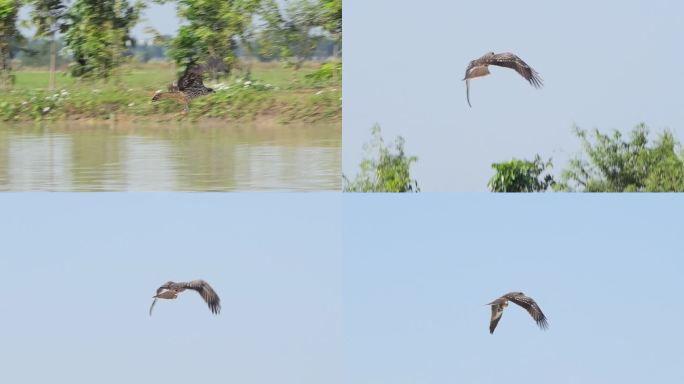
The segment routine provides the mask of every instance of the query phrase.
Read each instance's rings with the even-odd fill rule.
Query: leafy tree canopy
[[[16,47],[23,39],[17,28],[17,17],[19,9],[24,1],[14,0],[0,0],[0,89],[9,88],[12,83],[12,77],[10,74],[11,67],[10,62],[13,52],[16,51]]]
[[[260,7],[262,0],[177,0],[179,16],[188,22],[179,28],[178,35],[172,42],[169,54],[177,63],[180,68],[184,68],[188,65],[199,63],[205,64],[216,78],[219,74],[228,75],[235,64],[237,55],[238,43],[248,37],[252,23],[253,17]],[[157,3],[167,3],[171,0],[156,0]]]
[[[259,48],[259,54],[264,57],[275,58],[294,59],[293,63],[296,69],[300,68],[302,64],[315,50],[323,37],[320,30],[327,21],[326,10],[319,1],[305,0],[294,0],[288,3],[283,13],[275,0],[263,0],[260,15],[265,22],[258,34],[256,41]],[[319,29],[318,34],[315,29]]]
[[[73,57],[75,61],[70,65],[72,75],[79,77],[108,79],[112,75],[112,71],[120,65],[125,59],[124,52],[129,42],[132,46],[134,42],[130,35],[130,30],[137,22],[141,11],[144,5],[139,1],[132,5],[126,0],[76,0],[66,15],[67,23],[65,37],[65,43]]]

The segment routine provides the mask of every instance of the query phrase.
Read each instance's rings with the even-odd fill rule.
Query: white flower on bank
[[[230,89],[230,86],[223,83],[219,83],[211,86],[216,91],[224,91]]]
[[[42,110],[43,113],[47,113],[52,109],[49,107],[44,107]]]

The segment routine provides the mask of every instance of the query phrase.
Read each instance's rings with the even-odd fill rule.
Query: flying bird
[[[537,72],[515,54],[506,52],[497,54],[490,52],[477,59],[470,62],[466,70],[464,80],[466,81],[467,101],[469,106],[472,107],[469,97],[469,84],[471,79],[485,76],[489,74],[488,66],[492,65],[510,68],[515,70],[533,86],[538,89],[543,86],[542,80]]]
[[[176,84],[170,84],[166,92],[160,90],[156,91],[152,98],[152,102],[167,99],[174,100],[184,105],[184,110],[186,113],[189,109],[189,104],[192,99],[214,92],[213,88],[209,88],[204,85],[202,75],[204,71],[203,67],[191,64],[186,69]]]
[[[520,292],[512,292],[504,295],[488,304],[486,305],[491,305],[491,317],[489,330],[492,335],[502,315],[504,308],[508,306],[508,302],[510,301],[526,309],[541,329],[547,329],[548,327],[547,319],[536,302],[531,298]]]
[[[164,284],[157,289],[155,296],[153,296],[154,300],[151,305],[149,311],[150,316],[152,315],[152,311],[158,299],[176,299],[179,294],[187,289],[196,290],[208,305],[212,313],[219,314],[221,308],[220,303],[220,298],[209,284],[203,280],[195,280],[190,282],[180,282],[178,283],[171,281]]]

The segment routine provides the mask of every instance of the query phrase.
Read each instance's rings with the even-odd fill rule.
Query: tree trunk
[[[0,89],[9,89],[11,85],[10,73],[9,52],[9,45],[3,43],[5,42],[0,41]]]
[[[54,30],[51,34],[50,58],[49,79],[49,90],[55,90],[56,61],[56,33]]]

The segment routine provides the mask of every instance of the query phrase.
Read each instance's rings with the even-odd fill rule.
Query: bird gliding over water
[[[202,75],[204,71],[203,67],[192,64],[186,68],[183,74],[179,79],[177,84],[170,84],[166,92],[159,90],[155,93],[152,99],[153,102],[158,100],[169,99],[174,100],[183,105],[186,113],[189,109],[189,102],[195,98],[214,92],[213,88],[209,88],[204,85]]]

